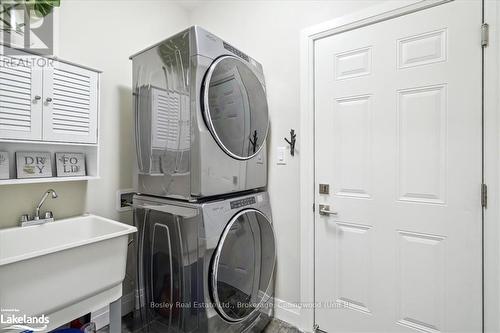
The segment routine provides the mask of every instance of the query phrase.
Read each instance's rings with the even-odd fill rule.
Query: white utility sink
[[[49,316],[49,322],[45,331],[55,328],[86,313],[102,308],[120,298],[122,294],[122,282],[125,276],[128,241],[128,235],[137,231],[135,227],[93,215],[85,215],[34,226],[9,228],[0,230],[0,314],[5,318],[10,315],[21,316]],[[4,323],[0,323],[0,330],[11,325]],[[15,313],[9,310],[20,310]],[[39,327],[44,325],[31,325]]]

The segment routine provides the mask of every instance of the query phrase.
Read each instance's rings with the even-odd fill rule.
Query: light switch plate
[[[286,165],[286,147],[277,147],[277,164],[280,165]]]
[[[262,152],[260,152],[257,156],[257,164],[264,164],[264,160]]]

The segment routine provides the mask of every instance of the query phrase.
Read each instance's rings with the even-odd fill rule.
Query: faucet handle
[[[23,214],[20,219],[20,221],[21,223],[30,221],[30,215],[28,214]]]
[[[53,214],[52,211],[49,211],[45,212],[45,216],[44,214],[45,219],[51,219],[53,218]]]

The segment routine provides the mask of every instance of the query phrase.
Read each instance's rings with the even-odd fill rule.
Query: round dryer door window
[[[266,138],[269,125],[268,108],[265,90],[262,83],[251,68],[242,60],[233,56],[224,56],[217,59],[208,70],[204,83],[203,94],[204,117],[211,133],[221,148],[228,154],[234,158],[242,160],[248,159],[256,155],[262,147]]]
[[[274,232],[271,223],[260,211],[248,209],[237,214],[226,226],[215,253],[212,264],[211,289],[216,308],[222,317],[228,321],[237,322],[247,318],[260,309],[263,304],[269,299],[268,291],[271,284],[276,257]]]

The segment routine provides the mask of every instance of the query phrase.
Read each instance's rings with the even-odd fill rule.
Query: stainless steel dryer
[[[249,56],[202,28],[194,26],[174,36],[132,56],[133,66],[133,91],[135,103],[135,125],[139,172],[138,184],[140,193],[189,200],[265,187],[267,183],[266,156],[266,140],[269,124],[267,99],[262,66]]]
[[[259,332],[266,326],[272,313],[274,287],[273,274],[276,258],[276,245],[271,219],[271,211],[267,192],[258,192],[241,196],[202,203],[192,203],[139,195],[134,198],[135,222],[138,228],[138,282],[141,298],[143,320],[153,332]]]

